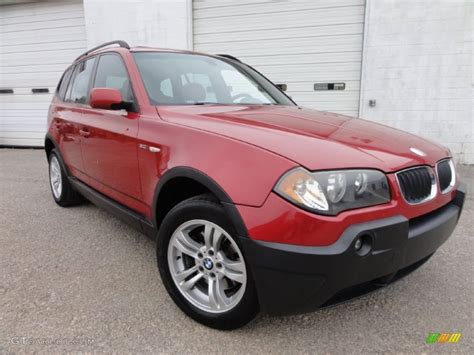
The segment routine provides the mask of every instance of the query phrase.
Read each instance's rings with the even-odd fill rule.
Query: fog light
[[[373,244],[373,239],[371,235],[371,234],[366,233],[357,237],[354,242],[354,247],[355,253],[359,255],[360,256],[365,256],[369,254],[371,252]]]
[[[362,242],[360,238],[358,238],[355,243],[354,246],[355,250],[358,251],[360,250],[362,246]]]

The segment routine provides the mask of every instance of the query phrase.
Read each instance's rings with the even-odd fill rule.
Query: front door
[[[143,213],[147,208],[141,201],[142,197],[139,172],[137,152],[138,146],[137,139],[140,115],[135,112],[127,112],[123,110],[114,110],[94,109],[89,106],[83,110],[83,123],[86,136],[81,142],[85,172],[91,178],[90,183],[92,187],[130,208]],[[110,53],[101,55],[98,60],[95,78],[92,87],[115,88],[120,90],[124,101],[135,102],[126,68],[120,55]]]

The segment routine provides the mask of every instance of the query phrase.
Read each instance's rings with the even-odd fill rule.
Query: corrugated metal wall
[[[86,50],[86,37],[84,25],[84,15],[82,1],[63,1],[61,2],[42,2],[0,6],[0,89],[14,89],[14,94],[0,94],[0,145],[37,146],[43,146],[46,127],[47,110],[56,86],[63,71],[74,59],[78,55]],[[32,88],[49,88],[49,93],[32,93]]]
[[[211,53],[224,53],[233,55],[256,68],[275,83],[287,83],[288,93],[298,104],[322,110],[342,113],[354,116],[358,115],[365,4],[364,0],[262,1],[239,1],[233,2],[214,0],[193,1],[193,22],[194,50]],[[314,83],[346,83],[346,90],[314,91]]]

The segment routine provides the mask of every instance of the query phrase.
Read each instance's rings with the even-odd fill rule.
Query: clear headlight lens
[[[390,195],[389,186],[385,174],[376,170],[345,170],[316,172],[312,173],[302,168],[296,168],[283,175],[276,185],[274,191],[284,198],[297,205],[303,208],[320,214],[335,215],[342,211],[351,209],[365,207],[385,203],[390,201]]]
[[[338,173],[334,174],[330,174],[327,180],[327,185],[326,189],[328,198],[329,198],[330,202],[335,203],[341,201],[346,191],[346,187],[347,185],[346,181],[346,177],[344,173]]]

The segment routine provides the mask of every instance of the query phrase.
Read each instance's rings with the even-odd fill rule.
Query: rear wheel
[[[160,229],[157,253],[160,271],[164,284],[172,298],[181,309],[192,318],[209,327],[220,329],[234,329],[242,326],[254,318],[258,311],[258,305],[253,280],[245,260],[238,238],[221,205],[205,197],[201,196],[184,201],[171,210],[166,217]]]
[[[83,201],[82,196],[76,191],[75,191],[67,178],[61,159],[59,155],[54,148],[49,155],[49,177],[50,185],[53,197],[56,203],[61,206],[64,207],[70,206],[78,204]]]

